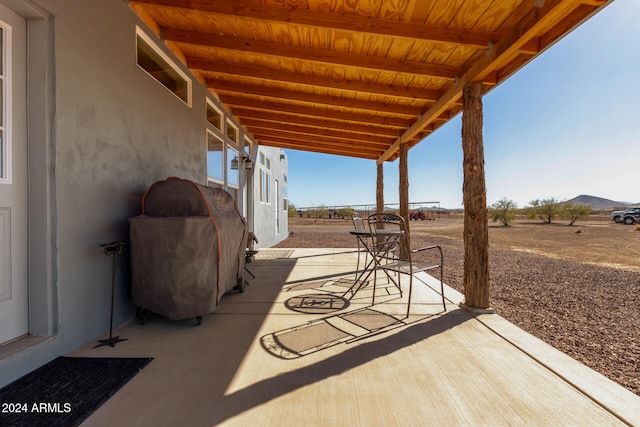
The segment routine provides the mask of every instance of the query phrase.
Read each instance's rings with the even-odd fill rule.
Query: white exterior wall
[[[60,355],[109,332],[112,258],[106,256],[98,245],[118,240],[128,241],[128,218],[140,214],[141,197],[150,184],[170,176],[180,176],[206,185],[206,89],[181,65],[182,70],[193,79],[191,106],[187,105],[136,65],[136,26],[140,26],[157,41],[125,1],[101,0],[3,0],[24,15],[34,18],[29,23],[29,99],[30,247],[29,252],[30,334],[47,338],[34,345],[10,344],[0,356],[0,387]],[[114,325],[120,324],[134,317],[135,309],[130,300],[130,265],[126,254],[118,258]],[[259,207],[254,225],[265,242],[278,241],[267,233],[274,225]],[[281,236],[286,237],[286,212],[282,212]]]
[[[287,238],[288,234],[288,219],[286,205],[284,201],[286,192],[288,188],[288,158],[283,150],[279,148],[261,146],[257,154],[253,174],[253,197],[254,201],[253,205],[255,221],[253,225],[253,230],[259,241],[255,248],[268,248]],[[270,192],[268,201],[261,200],[261,191],[260,182],[261,170],[268,170],[260,161],[260,152],[270,161]],[[276,193],[276,181],[278,182]]]

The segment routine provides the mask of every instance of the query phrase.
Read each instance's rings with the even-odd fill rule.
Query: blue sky
[[[484,123],[485,165],[488,205],[506,196],[523,208],[535,199],[554,198],[564,200],[585,194],[626,202],[640,202],[640,39],[640,0],[617,0],[560,41],[484,97]],[[298,207],[325,205],[375,204],[376,161],[290,150],[285,150],[289,158],[289,201]],[[459,115],[409,151],[409,197],[411,202],[438,201],[443,208],[462,207],[462,170],[461,119]],[[398,203],[398,160],[384,164],[385,203]]]

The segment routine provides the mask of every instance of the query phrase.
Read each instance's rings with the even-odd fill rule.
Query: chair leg
[[[353,280],[357,280],[359,271],[360,269],[360,257],[361,247],[359,239],[358,240],[358,250],[357,261],[357,265],[355,273],[355,279]]]
[[[409,291],[408,297],[407,308],[406,318],[408,318],[410,314],[410,307],[412,295],[412,290],[413,274],[410,274]]]
[[[375,305],[375,294],[377,282],[377,265],[374,265],[374,269],[373,273],[374,275],[374,279],[372,283],[372,306]]]
[[[446,304],[444,292],[443,275],[443,264],[441,261],[440,268],[440,278],[441,292],[443,307],[443,309],[446,313],[447,307],[446,309]]]

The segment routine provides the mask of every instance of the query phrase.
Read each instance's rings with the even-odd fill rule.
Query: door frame
[[[55,172],[55,145],[53,112],[55,108],[54,30],[53,17],[49,12],[36,5],[30,0],[0,0],[5,4],[27,20],[27,115],[28,209],[28,289],[29,311],[29,334],[33,336],[51,336],[56,333],[57,315],[56,283],[57,275],[57,256],[53,249],[56,245]]]

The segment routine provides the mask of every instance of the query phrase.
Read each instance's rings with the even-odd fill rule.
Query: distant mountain
[[[599,210],[603,211],[610,210],[627,206],[632,205],[632,203],[619,201],[615,201],[599,197],[587,195],[580,195],[566,201],[576,204],[584,204],[590,206],[594,210]]]

